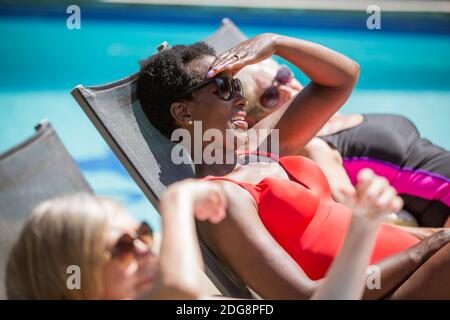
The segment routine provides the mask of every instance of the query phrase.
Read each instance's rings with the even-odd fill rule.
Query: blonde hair
[[[249,125],[252,126],[275,110],[268,110],[261,106],[259,101],[262,94],[263,94],[261,86],[257,82],[260,77],[266,78],[270,81],[275,77],[277,72],[281,65],[273,59],[267,59],[256,64],[247,66],[240,71],[237,76],[241,81],[244,90],[244,94],[248,100],[248,104],[245,109],[247,116],[247,121],[249,121]]]
[[[251,65],[247,66],[240,71],[236,76],[241,80],[246,98],[248,99],[248,111],[256,107],[261,108],[259,101],[258,91],[257,76],[266,76],[270,81],[275,77],[278,70],[281,66],[278,62],[270,58],[256,64]]]
[[[6,282],[8,299],[97,299],[101,297],[102,291],[102,276],[101,269],[107,244],[106,237],[106,231],[113,218],[120,212],[125,212],[122,206],[116,201],[87,194],[76,194],[63,196],[43,202],[32,211],[24,226],[18,239],[10,253],[6,271]],[[68,274],[67,269],[71,264],[79,267],[81,271],[81,289],[69,289],[67,285]]]

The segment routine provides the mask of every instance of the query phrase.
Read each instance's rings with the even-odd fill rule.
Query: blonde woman
[[[7,291],[9,299],[198,299],[211,297],[220,294],[200,271],[202,260],[195,230],[194,216],[198,219],[218,223],[225,217],[228,202],[226,194],[219,183],[212,181],[187,180],[171,185],[162,197],[161,206],[163,233],[159,258],[152,251],[152,231],[146,224],[138,224],[124,209],[120,204],[113,200],[85,194],[69,195],[46,201],[33,210],[23,229],[19,238],[10,255],[7,270]],[[335,260],[324,283],[313,295],[312,299],[359,299],[364,291],[366,270],[376,234],[385,212],[401,205],[401,201],[387,185],[380,184],[380,180],[369,171],[360,176],[359,197],[347,197],[348,203],[354,208],[352,223],[340,254]],[[71,290],[67,284],[68,280],[67,267],[77,265],[81,273],[80,288]],[[374,201],[365,202],[368,187],[378,185],[380,194],[385,200],[385,206],[376,206]]]
[[[132,299],[136,298],[175,299],[190,299],[219,293],[206,278],[201,271],[201,256],[196,236],[193,210],[197,218],[215,223],[221,220],[225,213],[221,202],[217,202],[221,194],[215,183],[201,182],[192,184],[188,181],[167,190],[162,200],[161,207],[163,230],[159,259],[152,250],[153,238],[151,229],[144,223],[140,224],[115,200],[84,194],[68,195],[46,201],[33,210],[11,252],[7,267],[7,294],[10,299]],[[69,289],[67,283],[68,277],[67,268],[74,265],[79,267],[81,278],[80,289]],[[189,185],[191,190],[184,191]]]

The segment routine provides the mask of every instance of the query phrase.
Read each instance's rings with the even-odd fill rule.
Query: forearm
[[[330,87],[353,86],[357,79],[359,72],[359,67],[357,63],[349,58],[339,53],[318,44],[299,39],[284,36],[280,36],[276,38],[275,54],[294,64],[298,68],[316,84],[326,87]]]
[[[398,225],[391,225],[408,233],[421,240],[422,240],[431,235],[439,231],[444,230],[445,230],[445,228],[441,228],[421,227],[414,227]]]
[[[294,64],[311,79],[310,83],[287,104],[283,106],[268,116],[264,124],[279,130],[279,136],[280,144],[279,151],[281,155],[297,154],[320,130],[326,123],[339,109],[350,96],[359,74],[359,67],[357,63],[342,55],[320,45],[297,39],[280,36],[276,40],[276,54]]]
[[[356,227],[351,225],[346,239],[339,255],[335,260],[323,284],[313,297],[316,299],[335,299],[339,298],[346,299],[356,299],[357,295],[364,291],[363,299],[381,299],[390,293],[401,284],[416,270],[420,267],[427,258],[433,254],[433,249],[427,251],[423,251],[423,246],[416,245],[404,251],[386,258],[376,264],[380,271],[381,281],[380,279],[381,287],[372,289],[365,287],[367,277],[360,267],[365,264],[366,268],[369,260],[376,237],[375,233],[363,227]],[[367,235],[362,234],[363,229],[366,229]],[[349,265],[348,261],[353,261]]]
[[[327,274],[325,279],[311,299],[336,299],[347,300],[360,299],[364,291],[366,283],[366,270],[369,263],[372,250],[375,242],[376,236],[377,226],[372,226],[366,222],[353,219],[350,226],[342,248],[339,254],[333,262]]]
[[[424,253],[419,245],[415,245],[409,249],[388,257],[378,262],[375,266],[379,267],[381,279],[380,281],[381,287],[378,289],[372,289],[366,288],[364,295],[364,299],[381,299],[390,293],[401,284],[416,270],[420,267],[427,258],[426,254]]]
[[[203,262],[197,236],[193,211],[194,200],[187,190],[171,190],[163,195],[160,208],[162,217],[163,233],[160,254],[159,276],[163,287],[174,288],[189,291],[197,291],[200,287],[199,273],[203,267]]]

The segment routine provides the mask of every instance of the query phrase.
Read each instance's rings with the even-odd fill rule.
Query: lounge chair
[[[96,87],[86,87],[79,85],[71,91],[73,96],[111,148],[148,199],[157,208],[160,195],[169,184],[190,177],[194,177],[193,164],[187,164],[175,165],[171,160],[171,152],[173,145],[169,140],[161,135],[150,123],[145,116],[136,95],[136,88],[137,72],[124,79]],[[254,297],[244,283],[222,264],[207,246],[200,237],[200,244],[208,276],[220,292],[225,296],[248,298]],[[206,41],[217,48],[218,54],[240,42],[245,38],[229,19],[224,19],[219,30],[210,37]],[[228,39],[225,45],[221,39]]]
[[[246,40],[247,38],[231,20],[227,18],[221,20],[221,25],[218,30],[208,37],[205,41],[216,50],[216,54],[220,54],[224,52],[238,44]]]
[[[92,192],[92,190],[53,129],[47,121],[43,121],[36,128],[36,133],[25,141],[0,155],[0,202],[1,206],[0,215],[0,299],[6,299],[5,282],[5,267],[10,248],[17,239],[25,219],[30,210],[42,201],[51,197],[73,192]]]

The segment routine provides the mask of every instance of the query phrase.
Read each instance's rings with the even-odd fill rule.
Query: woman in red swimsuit
[[[326,122],[344,103],[350,95],[359,75],[359,66],[347,57],[314,43],[274,34],[263,34],[244,42],[218,57],[205,43],[199,43],[189,46],[176,46],[158,53],[142,63],[138,84],[137,93],[144,111],[153,125],[169,138],[175,129],[182,128],[196,141],[201,138],[200,148],[192,147],[190,151],[192,156],[199,152],[234,160],[225,164],[203,160],[196,164],[197,177],[219,181],[226,193],[229,204],[226,218],[217,225],[199,223],[199,231],[208,244],[224,262],[252,288],[264,298],[306,298],[312,295],[341,247],[351,219],[351,211],[359,210],[352,199],[359,199],[364,195],[371,199],[378,198],[381,207],[385,199],[380,190],[385,190],[387,182],[381,178],[371,185],[357,187],[356,194],[348,194],[340,202],[350,204],[346,206],[336,203],[331,197],[328,184],[322,172],[313,162],[301,157],[288,155],[297,154],[315,135]],[[381,226],[370,261],[380,267],[381,289],[366,290],[365,298],[450,298],[450,244],[450,234],[448,230],[437,233],[420,242],[407,233],[388,226]],[[312,81],[292,101],[267,117],[264,121],[272,121],[279,134],[278,142],[280,158],[262,157],[252,163],[250,155],[241,155],[240,150],[270,151],[249,139],[244,108],[247,102],[238,80],[231,77],[244,67],[264,60],[274,54],[285,59],[300,69]],[[222,133],[223,139],[216,139],[211,143],[205,143],[203,138],[210,128]],[[200,120],[201,128],[195,124]]]
[[[209,176],[205,179],[228,181],[238,185],[247,191],[252,197],[256,205],[260,219],[269,232],[297,263],[310,279],[316,280],[324,277],[331,263],[341,247],[351,220],[351,209],[333,201],[326,178],[318,166],[309,159],[296,156],[284,156],[277,161],[291,179],[283,179],[265,178],[256,184],[240,182],[228,176]],[[404,250],[419,242],[416,238],[388,225],[382,225],[378,235],[376,244],[371,257],[371,263],[375,263],[383,258]]]

